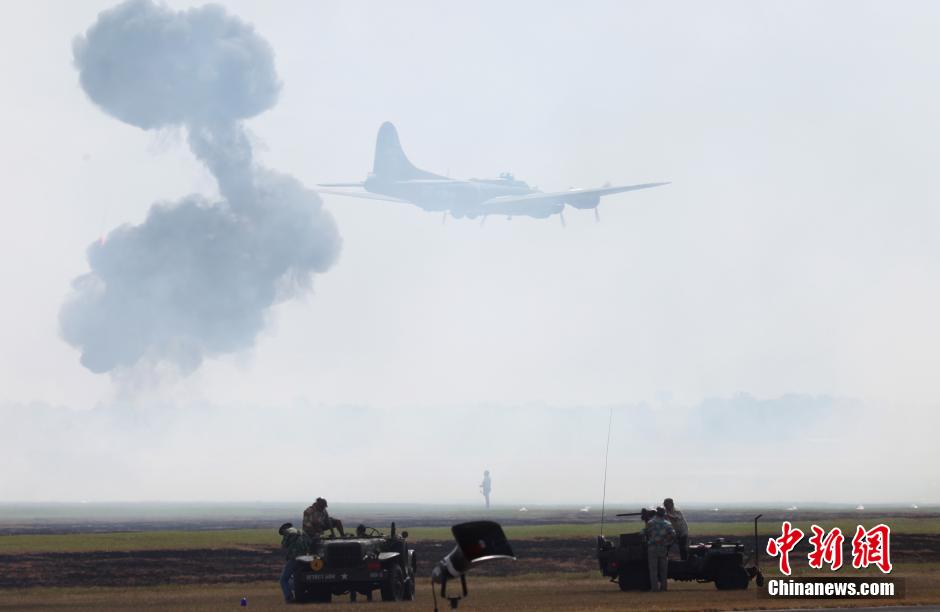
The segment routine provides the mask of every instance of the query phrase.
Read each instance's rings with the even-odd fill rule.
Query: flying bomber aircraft
[[[581,209],[594,209],[595,217],[599,219],[597,210],[602,196],[655,187],[668,184],[664,182],[593,188],[578,188],[557,192],[542,192],[506,172],[495,179],[452,179],[417,168],[409,161],[402,149],[396,128],[390,122],[384,122],[378,131],[372,172],[361,182],[319,184],[322,193],[412,204],[428,211],[443,212],[445,216],[476,218],[499,213],[510,219],[514,216],[545,218],[558,213],[564,225],[563,211],[566,205]],[[353,192],[347,188],[359,188]]]

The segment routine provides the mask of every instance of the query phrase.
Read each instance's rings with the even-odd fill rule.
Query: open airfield
[[[304,504],[3,504],[0,511],[0,609],[219,609],[238,606],[244,596],[253,610],[282,606],[276,581],[283,563],[276,528],[283,521],[298,523]],[[869,508],[863,511],[831,506],[793,510],[740,506],[721,509],[685,507],[693,543],[721,536],[743,541],[749,559],[753,554],[753,515],[763,513],[759,528],[761,546],[767,536],[778,536],[781,520],[789,520],[806,531],[811,523],[852,533],[858,523],[869,527],[883,521],[892,527],[893,576],[907,580],[904,600],[777,600],[759,597],[753,584],[745,592],[719,592],[710,584],[672,582],[668,594],[624,593],[597,572],[593,539],[601,530],[599,509],[583,512],[577,507],[531,506],[521,513],[518,506],[496,507],[487,512],[468,506],[335,504],[330,507],[349,527],[361,523],[386,529],[393,519],[400,529],[407,529],[418,556],[418,576],[428,576],[432,566],[453,547],[448,525],[484,517],[502,522],[518,560],[485,564],[469,574],[470,596],[460,609],[600,610],[624,608],[689,610],[940,604],[940,508]],[[373,609],[425,610],[432,606],[427,580],[419,580],[416,601],[402,604],[358,603]],[[611,518],[615,512],[635,511],[639,507],[619,504],[608,509],[607,535],[638,530],[639,520]],[[796,576],[807,574],[805,539],[793,555]],[[768,577],[776,574],[776,562],[762,555],[762,567]],[[345,597],[335,597],[334,605],[350,605]],[[844,568],[840,574],[857,575],[858,571]]]

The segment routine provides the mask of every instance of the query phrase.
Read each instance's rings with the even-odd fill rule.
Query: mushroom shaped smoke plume
[[[253,162],[251,145],[240,121],[274,106],[280,89],[271,48],[250,26],[214,4],[179,12],[146,0],[130,0],[100,14],[87,33],[74,39],[74,57],[83,90],[105,113],[144,130],[185,126],[190,148],[216,178],[223,199],[215,203],[195,194],[175,202],[154,204],[141,225],[123,225],[111,231],[105,240],[91,244],[87,252],[91,271],[74,279],[72,293],[59,311],[62,338],[81,350],[81,364],[97,373],[142,363],[174,363],[183,373],[195,370],[205,357],[250,348],[264,326],[266,309],[310,289],[313,273],[326,271],[337,258],[341,241],[334,221],[317,196],[294,178],[259,167]]]

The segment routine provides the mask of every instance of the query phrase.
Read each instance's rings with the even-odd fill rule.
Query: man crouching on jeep
[[[327,510],[328,504],[326,499],[318,497],[314,503],[303,512],[303,530],[312,540],[320,540],[324,531],[329,530],[334,536],[334,529],[338,530],[341,537],[345,535],[341,521],[330,516]]]

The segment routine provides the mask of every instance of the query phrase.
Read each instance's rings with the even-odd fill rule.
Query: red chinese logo
[[[890,558],[890,528],[884,524],[880,524],[867,531],[859,524],[852,541],[853,567],[857,569],[866,568],[871,564],[875,565],[884,573],[889,573],[892,569]]]
[[[857,569],[863,569],[873,564],[886,574],[892,572],[892,564],[890,558],[890,528],[884,524],[879,524],[868,530],[859,524],[852,540],[852,566]],[[846,539],[840,528],[835,527],[828,533],[822,528],[814,524],[811,526],[812,534],[808,540],[811,548],[808,558],[810,568],[820,569],[827,563],[832,571],[838,571],[843,565],[843,545]],[[766,550],[769,556],[779,556],[779,571],[785,575],[791,575],[789,554],[805,536],[799,528],[793,527],[788,520],[782,524],[782,535],[775,539],[768,539]]]
[[[842,567],[843,563],[842,546],[845,539],[841,531],[838,527],[832,529],[828,534],[821,528],[814,524],[810,527],[814,535],[808,538],[813,550],[808,554],[810,568],[821,569],[824,563],[829,564],[831,570],[835,571]]]
[[[766,552],[771,556],[780,556],[779,565],[780,572],[786,575],[791,575],[791,570],[789,560],[789,553],[803,537],[804,533],[799,528],[793,528],[789,520],[782,523],[782,534],[780,538],[768,540]]]

